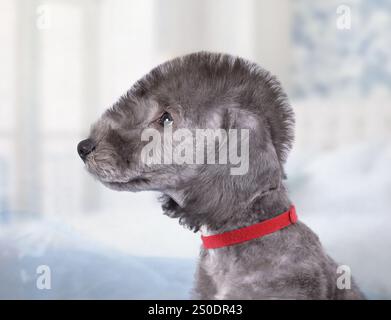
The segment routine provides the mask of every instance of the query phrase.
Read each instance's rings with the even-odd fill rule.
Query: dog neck
[[[271,188],[265,192],[261,192],[253,196],[251,200],[250,205],[239,214],[233,214],[231,219],[225,223],[220,225],[212,225],[204,224],[200,229],[202,235],[205,236],[217,234],[242,228],[264,221],[271,219],[277,216],[288,209],[292,204],[287,195],[285,188],[282,185],[277,188]]]
[[[188,185],[184,188],[177,188],[163,191],[162,202],[162,207],[165,214],[173,218],[179,218],[179,222],[195,232],[201,230],[205,233],[219,233],[248,226],[272,218],[282,212],[286,211],[291,205],[284,187],[281,180],[274,177],[274,181],[271,179],[265,179],[263,184],[268,186],[257,190],[249,183],[247,189],[243,188],[243,184],[227,183],[217,177],[209,180],[209,183],[195,180],[191,185]]]

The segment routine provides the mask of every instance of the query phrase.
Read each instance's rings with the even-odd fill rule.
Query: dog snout
[[[86,139],[81,141],[80,141],[77,147],[77,150],[79,155],[84,162],[85,160],[89,154],[93,151],[96,145],[95,144],[91,139]]]

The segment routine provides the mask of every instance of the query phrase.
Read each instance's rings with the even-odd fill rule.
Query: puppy
[[[180,223],[195,231],[201,231],[204,244],[201,250],[193,293],[195,298],[204,299],[363,299],[362,295],[352,279],[350,288],[337,288],[337,265],[324,251],[317,236],[305,225],[297,219],[283,183],[285,176],[283,166],[293,142],[294,115],[279,82],[269,73],[255,64],[230,55],[201,52],[174,59],[158,66],[140,80],[92,126],[89,138],[78,143],[78,151],[88,171],[106,186],[116,190],[133,191],[153,190],[162,192],[162,207],[165,214],[179,219]],[[216,142],[210,147],[193,148],[201,138],[197,136],[199,128],[214,133],[209,141]],[[177,132],[183,133],[181,139],[174,139]],[[235,154],[235,142],[240,151]]]

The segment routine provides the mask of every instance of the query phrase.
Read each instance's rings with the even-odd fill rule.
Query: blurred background
[[[120,193],[106,189],[87,174],[76,152],[76,143],[87,135],[91,123],[138,79],[156,65],[179,55],[202,50],[225,52],[255,61],[279,77],[297,114],[296,143],[287,163],[288,187],[301,219],[317,232],[330,255],[340,263],[348,265],[360,286],[369,298],[391,298],[391,211],[391,99],[391,1],[279,0],[274,1],[248,0],[241,1],[227,0],[114,0],[0,0],[0,227],[0,298],[168,298],[188,299],[200,243],[199,236],[179,226],[177,221],[163,216],[155,193]],[[37,289],[37,267],[47,265],[51,271],[51,289]]]

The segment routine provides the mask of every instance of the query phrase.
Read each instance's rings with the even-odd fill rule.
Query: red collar
[[[201,236],[203,244],[206,249],[213,249],[222,247],[229,246],[251,240],[272,233],[288,226],[297,222],[297,217],[295,207],[292,205],[289,210],[275,217],[250,226],[235,230],[222,233],[208,236]]]

